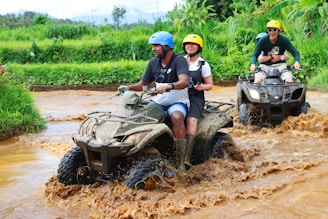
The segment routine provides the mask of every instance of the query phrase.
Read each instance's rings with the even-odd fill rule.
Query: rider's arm
[[[178,79],[179,80],[173,83],[174,89],[183,89],[189,86],[190,80],[190,76],[189,69],[187,61],[183,56],[180,56],[176,58],[176,62],[175,62]]]
[[[298,50],[293,46],[291,42],[288,38],[284,38],[284,39],[286,46],[286,50],[290,52],[293,55],[295,63],[296,62],[300,62],[300,54]]]
[[[186,88],[189,84],[190,79],[189,78],[189,74],[179,74],[178,77],[178,81],[165,84],[157,87],[157,92],[161,94],[171,90],[178,90]]]
[[[290,40],[289,42],[289,47],[287,47],[287,50],[293,55],[295,63],[294,64],[295,69],[299,70],[300,68],[301,70],[300,59],[300,54],[298,50],[290,43]]]
[[[202,67],[202,73],[203,83],[198,83],[194,85],[194,87],[195,89],[200,91],[202,90],[206,91],[210,91],[211,90],[213,86],[213,82],[211,69],[209,63],[205,61],[204,65]]]
[[[174,89],[178,90],[183,89],[189,86],[190,79],[189,78],[189,74],[179,74],[178,76],[178,80],[179,81],[172,83],[174,87]]]
[[[210,76],[203,78],[204,82],[204,83],[199,84],[195,84],[194,87],[196,90],[201,91],[201,90],[208,91],[212,89],[213,85],[213,80],[211,75]]]
[[[143,82],[145,81],[140,81],[140,82],[133,84],[127,86],[127,90],[136,91],[142,91],[142,87],[144,86],[148,86],[152,83]]]
[[[284,61],[290,60],[290,56],[285,52],[283,56],[283,59],[280,60],[286,60]]]
[[[258,59],[257,59],[259,63],[262,63],[270,61],[272,59],[270,55],[265,55],[267,56],[262,55],[258,56]]]
[[[250,71],[254,72],[256,68],[256,64],[258,56],[260,55],[261,51],[259,44],[259,42],[256,46],[254,51],[252,55],[251,62]]]

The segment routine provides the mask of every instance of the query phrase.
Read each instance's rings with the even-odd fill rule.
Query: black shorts
[[[190,107],[188,113],[188,117],[193,117],[198,119],[201,118],[203,109],[204,107],[205,102],[204,98],[197,96],[189,96],[190,103]]]

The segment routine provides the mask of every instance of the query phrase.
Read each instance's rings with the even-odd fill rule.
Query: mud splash
[[[312,113],[298,117],[291,117],[280,125],[274,128],[263,128],[259,130],[250,126],[237,125],[233,128],[225,130],[232,136],[246,158],[246,162],[238,162],[230,160],[212,159],[205,163],[192,167],[189,171],[190,185],[186,187],[177,181],[173,182],[171,191],[156,190],[150,191],[132,190],[119,183],[111,183],[100,185],[80,186],[64,186],[58,183],[54,175],[47,183],[45,191],[47,204],[58,208],[73,209],[83,206],[89,209],[89,218],[96,218],[189,218],[202,209],[211,209],[211,216],[202,218],[212,218],[213,214],[217,218],[239,218],[245,213],[243,207],[236,211],[232,209],[244,204],[246,200],[257,205],[263,204],[262,200],[271,199],[276,196],[283,200],[279,193],[286,193],[290,190],[295,190],[308,182],[323,178],[327,179],[327,161],[326,142],[328,134],[328,118],[316,113]],[[285,211],[280,209],[280,213],[270,212],[270,216],[274,218],[279,216],[295,218],[306,215],[313,216],[313,212],[296,211],[300,202],[307,202],[305,198],[318,191],[313,191],[308,194],[299,194],[299,200]],[[230,214],[223,216],[217,215],[216,207],[221,210],[224,206],[231,206],[226,208]],[[319,205],[323,212],[317,211],[317,218],[323,218],[328,207]],[[256,217],[259,212],[257,208],[249,209],[247,215]],[[328,194],[326,192],[320,195],[324,201],[328,201]],[[320,182],[316,188],[324,189]],[[265,211],[260,213],[261,217],[265,215]]]

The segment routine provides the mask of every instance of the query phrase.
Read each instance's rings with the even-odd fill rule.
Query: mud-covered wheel
[[[226,134],[227,133],[218,132],[215,136],[213,140],[211,152],[211,157],[216,158],[232,159],[233,160],[244,162],[244,157],[241,150],[240,149],[235,143],[230,135]]]
[[[260,125],[265,122],[265,114],[251,104],[246,104],[244,103],[240,105],[239,114],[239,122],[243,124],[244,125]]]
[[[291,109],[290,115],[293,116],[298,116],[303,113],[303,114],[307,114],[308,110],[308,108],[311,106],[306,102],[304,102],[298,106],[292,110]]]
[[[91,176],[90,171],[86,164],[86,160],[85,159],[84,154],[81,148],[77,146],[75,146],[68,151],[61,160],[57,172],[58,173],[57,177],[58,181],[66,185],[81,184],[91,184],[95,182]]]
[[[248,125],[247,124],[249,120],[249,116],[250,114],[249,109],[249,105],[244,103],[240,105],[239,110],[239,122],[244,125]]]
[[[166,167],[167,162],[162,159],[162,158],[154,156],[150,156],[146,158],[145,158],[135,165],[131,170],[124,182],[125,185],[132,189],[143,189],[150,190],[154,188],[158,184],[164,183],[162,181],[162,177],[166,176],[171,177],[175,176],[174,175],[174,174],[171,170]]]

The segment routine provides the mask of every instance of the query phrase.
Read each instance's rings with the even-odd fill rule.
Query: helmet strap
[[[201,51],[201,49],[199,49],[196,53],[190,54],[188,54],[188,57],[192,58],[193,57],[200,53]]]
[[[169,50],[166,46],[162,45],[162,49],[163,53],[157,58],[163,59],[166,55]]]

